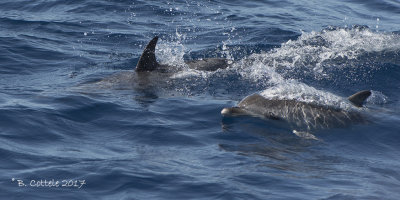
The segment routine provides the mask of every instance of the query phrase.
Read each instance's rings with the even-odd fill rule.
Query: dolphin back
[[[362,107],[366,99],[371,95],[371,91],[369,90],[363,90],[365,91],[361,91],[354,94],[349,97],[348,98],[349,101],[354,105],[358,107]]]
[[[172,66],[160,64],[157,62],[155,54],[155,48],[157,44],[158,40],[158,36],[155,36],[147,45],[142,54],[136,66],[135,71],[138,72],[162,71]],[[203,59],[197,60],[185,61],[185,63],[190,69],[194,69],[204,71],[215,71],[219,69],[224,69],[231,65],[232,61],[222,58],[205,58]]]
[[[187,61],[184,62],[187,64],[190,69],[202,70],[203,71],[215,71],[219,69],[224,69],[226,68],[230,65],[228,60],[224,58],[206,58],[206,59]]]

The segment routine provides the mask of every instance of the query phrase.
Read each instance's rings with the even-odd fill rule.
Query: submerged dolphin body
[[[243,99],[236,107],[224,108],[221,112],[222,116],[232,115],[230,116],[243,115],[248,115],[275,120],[280,120],[285,121],[293,127],[309,131],[315,129],[341,127],[346,127],[354,123],[364,123],[366,120],[361,113],[355,110],[348,110],[337,108],[331,106],[321,105],[292,100],[284,100],[268,99],[258,94],[253,94]],[[348,98],[352,104],[358,107],[362,107],[363,103],[372,93],[368,90],[367,90],[356,93]]]
[[[182,69],[177,66],[162,64],[158,63],[156,59],[155,50],[158,40],[158,36],[156,36],[147,44],[134,70],[135,71],[125,71],[114,74],[109,77],[103,79],[96,83],[104,87],[110,87],[120,89],[132,89],[149,92],[158,88],[173,88],[173,86],[169,86],[167,83],[171,75],[182,70]],[[227,68],[232,63],[229,60],[221,58],[205,58],[207,59],[185,61],[186,66],[190,69],[194,69],[204,71],[214,71]]]

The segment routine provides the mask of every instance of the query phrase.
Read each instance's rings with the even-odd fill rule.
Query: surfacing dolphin
[[[171,75],[182,70],[179,66],[176,66],[158,63],[155,54],[155,50],[158,40],[158,36],[155,36],[146,46],[134,70],[135,71],[124,71],[114,74],[95,83],[103,87],[110,87],[120,89],[128,89],[132,88],[136,90],[140,90],[144,91],[152,89],[170,87],[166,85]],[[215,71],[219,69],[224,69],[231,65],[232,61],[222,58],[207,58],[203,59],[185,61],[185,65],[190,69],[194,69],[204,71]]]
[[[136,66],[135,70],[137,73],[144,72],[150,72],[154,71],[159,72],[167,72],[171,70],[174,66],[159,64],[156,59],[155,53],[155,49],[158,39],[158,35],[150,41],[144,50]],[[185,61],[185,64],[189,67],[187,68],[205,71],[214,71],[220,69],[225,69],[230,65],[230,61],[226,59],[222,58],[207,58],[205,59]]]
[[[288,123],[294,128],[307,131],[324,128],[346,127],[352,124],[366,122],[365,117],[358,111],[354,109],[347,110],[325,105],[321,105],[292,100],[286,100],[268,99],[258,94],[253,94],[243,99],[236,107],[225,108],[220,112],[224,116],[249,115],[268,119],[284,121]],[[361,91],[349,97],[348,99],[355,107],[362,107],[366,99],[371,95],[371,91],[365,90],[366,91]],[[298,135],[298,131],[294,130],[293,132]],[[313,135],[309,135],[312,139]]]

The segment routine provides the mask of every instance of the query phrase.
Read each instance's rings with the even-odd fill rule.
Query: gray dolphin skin
[[[243,99],[236,107],[224,108],[220,113],[225,116],[247,115],[276,120],[280,120],[285,121],[296,128],[309,130],[327,128],[346,127],[352,124],[366,122],[366,120],[361,113],[355,110],[347,110],[336,108],[332,106],[320,105],[292,100],[284,100],[268,99],[258,94],[253,94]],[[371,95],[371,91],[367,90],[356,93],[348,98],[351,103],[357,107],[361,107],[366,99]]]
[[[141,72],[150,72],[154,71],[161,72],[165,72],[173,70],[173,66],[159,64],[156,59],[155,52],[155,48],[158,40],[158,36],[155,36],[148,44],[144,50],[136,66],[135,71],[140,73]],[[230,63],[227,59],[221,58],[207,58],[205,59],[197,60],[185,61],[185,64],[191,69],[206,71],[214,71],[220,69],[224,69],[228,67]]]

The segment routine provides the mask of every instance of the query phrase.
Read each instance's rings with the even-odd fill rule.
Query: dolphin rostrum
[[[268,99],[258,94],[253,94],[243,99],[236,107],[225,108],[220,112],[223,116],[249,115],[268,119],[285,121],[293,127],[299,128],[304,130],[304,128],[308,131],[314,129],[340,127],[346,127],[354,123],[362,123],[367,121],[361,114],[361,113],[354,109],[347,110],[325,105],[321,105],[293,100],[288,100]],[[371,95],[371,91],[366,90],[357,93],[349,97],[348,100],[354,105],[361,108],[365,100]]]
[[[172,67],[167,65],[159,64],[156,59],[155,52],[155,48],[158,40],[158,36],[155,36],[148,44],[144,50],[136,66],[135,71],[138,72],[149,72],[153,71],[162,72],[168,71],[168,69]],[[230,65],[230,61],[226,59],[222,58],[207,58],[205,59],[197,60],[185,61],[185,64],[191,69],[206,71],[214,71],[218,69],[225,69]]]

